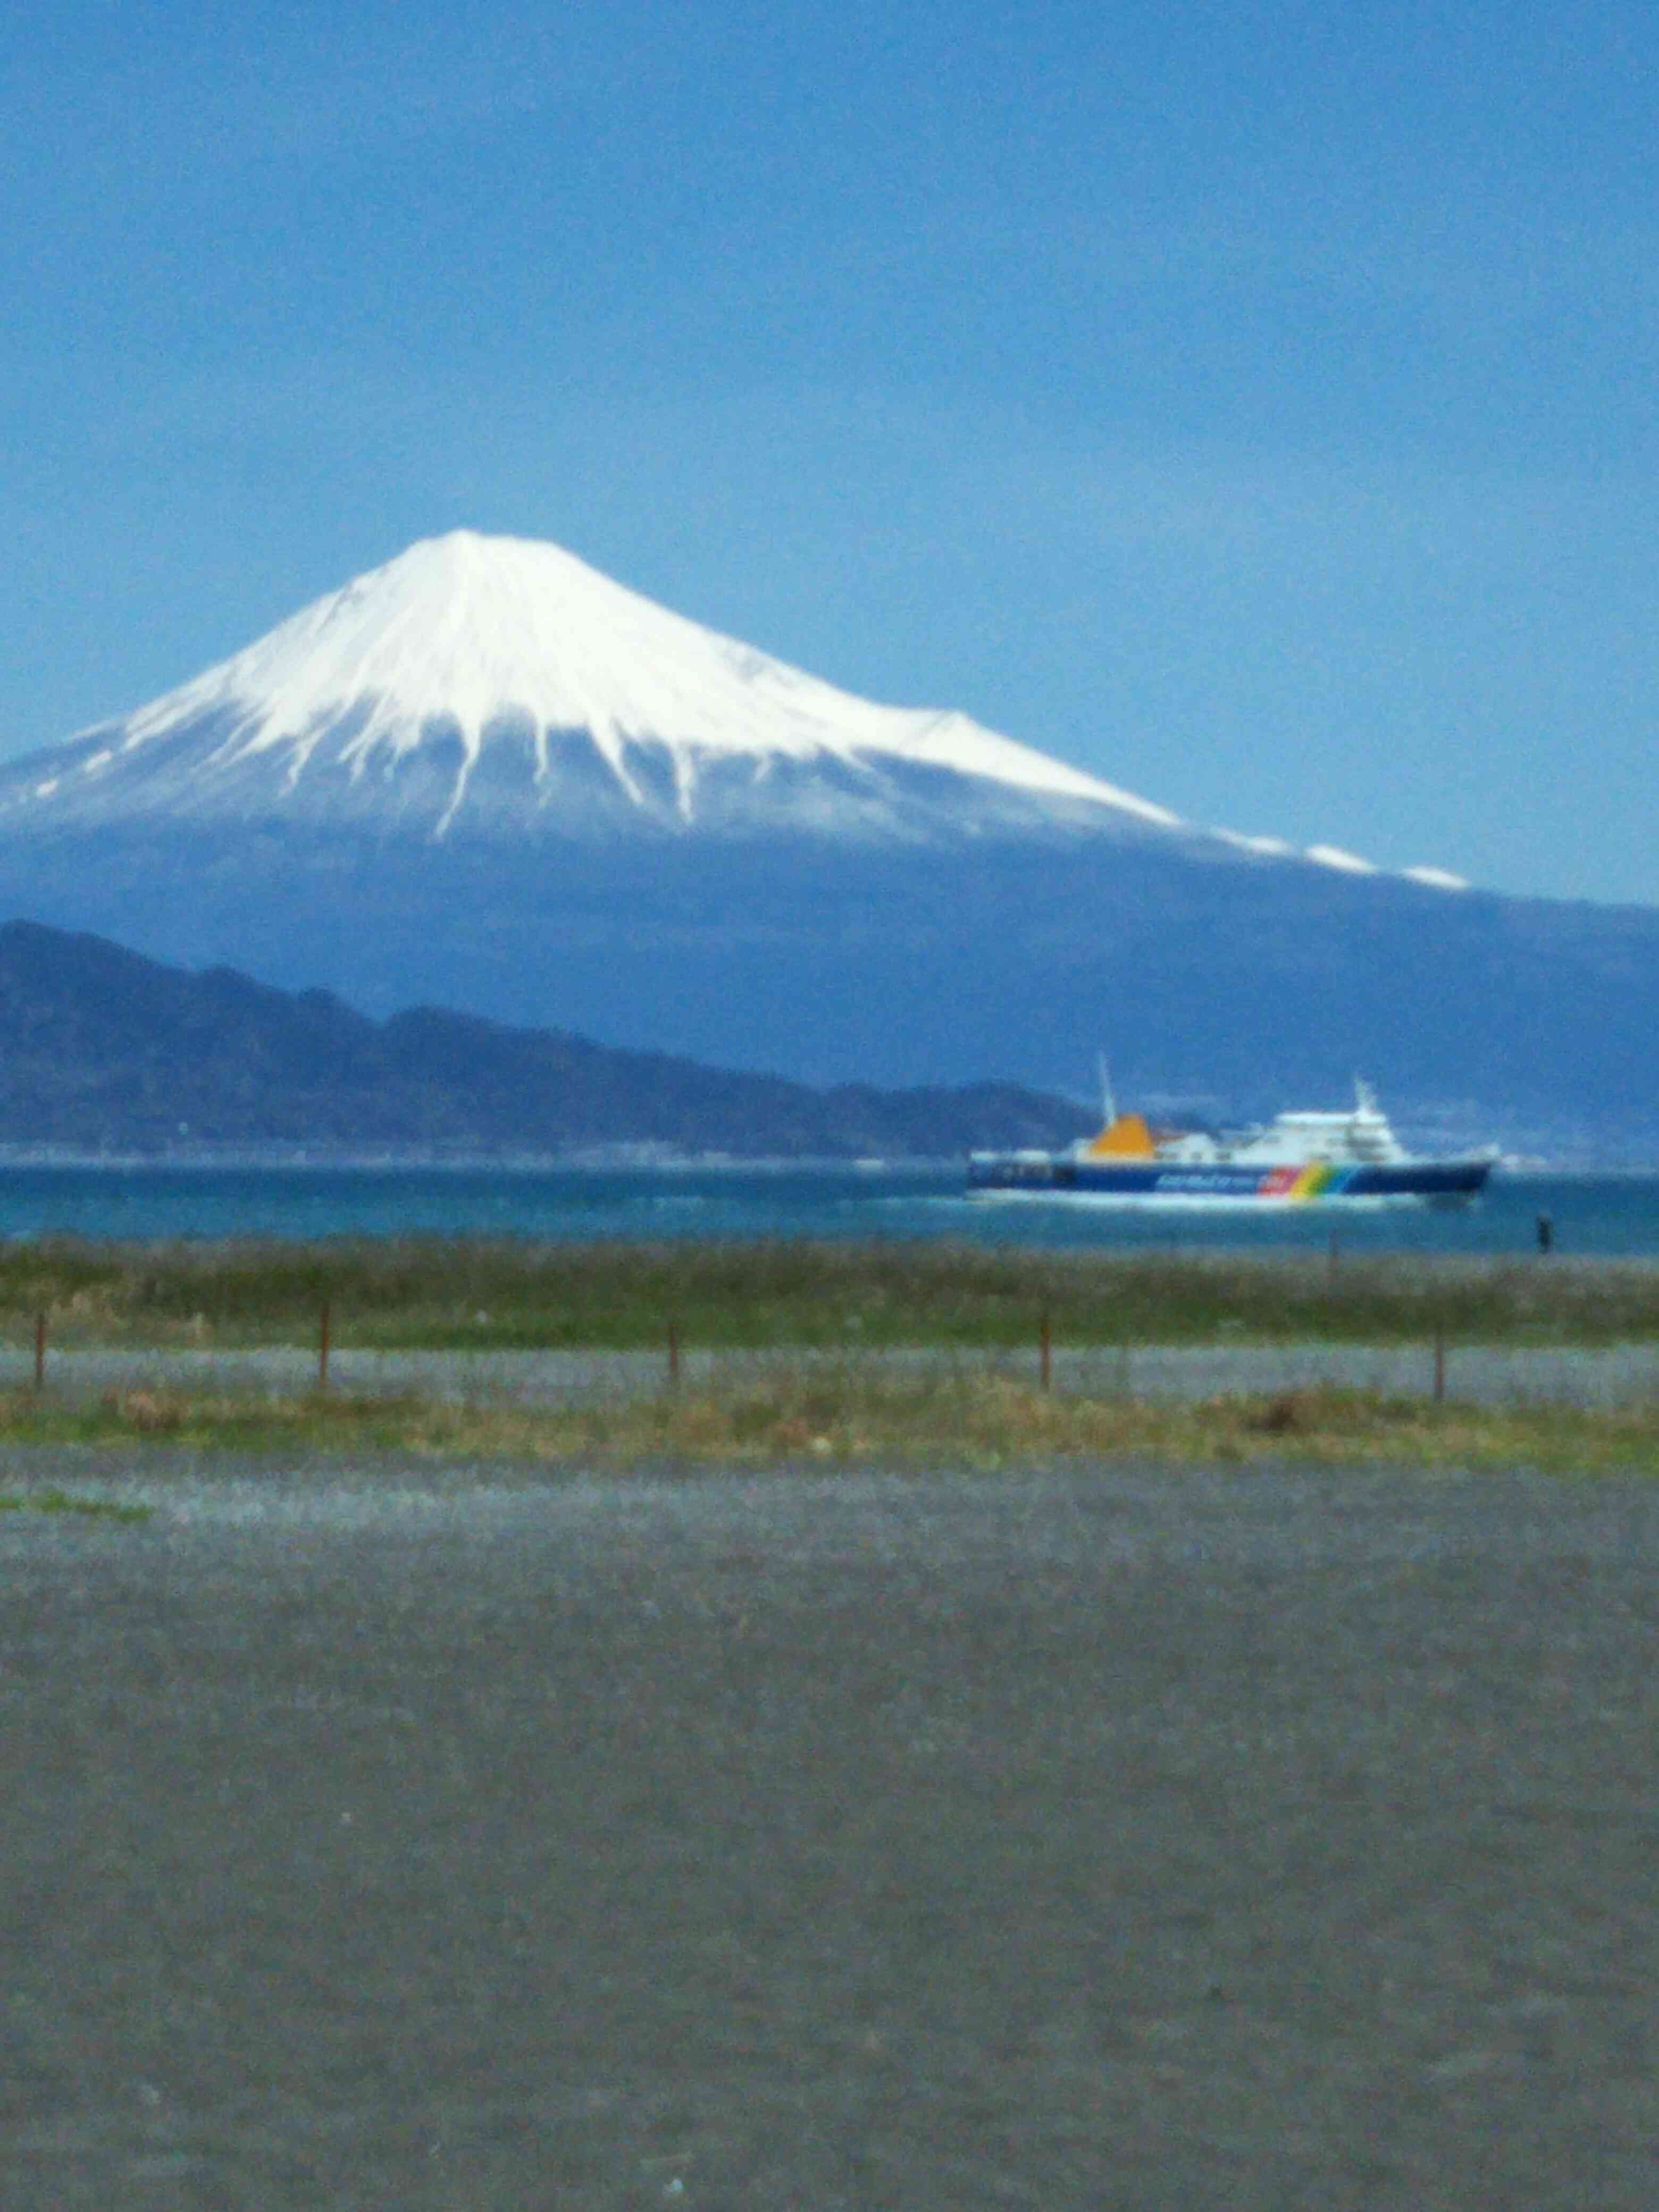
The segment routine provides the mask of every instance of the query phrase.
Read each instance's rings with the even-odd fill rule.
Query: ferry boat
[[[1369,1087],[1357,1080],[1355,1104],[1349,1111],[1282,1111],[1271,1123],[1234,1132],[1155,1128],[1141,1113],[1116,1114],[1103,1078],[1105,1114],[1101,1133],[1058,1151],[972,1152],[968,1161],[968,1188],[970,1197],[1091,1200],[1104,1203],[1184,1206],[1206,1203],[1287,1206],[1304,1205],[1466,1204],[1480,1195],[1498,1156],[1498,1148],[1441,1159],[1413,1155],[1400,1145]]]

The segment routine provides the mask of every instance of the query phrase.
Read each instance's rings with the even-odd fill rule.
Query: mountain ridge
[[[440,1008],[417,1006],[377,1024],[322,989],[287,994],[222,966],[197,974],[151,961],[100,938],[14,920],[0,926],[0,1144],[164,1154],[220,1147],[404,1148],[480,1157],[633,1147],[688,1155],[851,1158],[877,1153],[946,1158],[977,1144],[1060,1143],[1089,1127],[1088,1112],[1073,1103],[1006,1085],[889,1091],[862,1085],[818,1091],[778,1078],[708,1067],[673,1054],[616,1050],[571,1033],[523,1030]]]
[[[1310,866],[1370,873],[1370,863],[1327,843],[1295,856],[1281,841],[1188,824],[1170,811],[978,723],[959,710],[879,706],[655,604],[550,544],[459,531],[424,541],[297,611],[251,644],[142,707],[0,769],[0,817],[20,817],[38,833],[145,811],[184,818],[381,820],[442,841],[454,832],[612,836],[626,830],[741,834],[755,827],[913,842],[980,834],[1165,836],[1212,848],[1212,855],[1297,857]],[[1449,871],[1427,866],[1402,872],[1437,889],[1462,887]]]
[[[1608,1161],[1659,1158],[1659,910],[1519,899],[1372,869],[1352,855],[1199,830],[1127,794],[1080,796],[1069,771],[1029,751],[976,754],[967,726],[920,710],[874,708],[639,599],[557,550],[464,537],[424,544],[344,589],[262,640],[270,711],[236,693],[245,653],[130,718],[1,772],[0,909],[198,969],[226,965],[289,992],[319,985],[378,1019],[417,1002],[816,1085],[956,1086],[988,1077],[1054,1093],[1086,1081],[1103,1047],[1126,1096],[1200,1101],[1218,1118],[1250,1121],[1292,1100],[1346,1097],[1356,1073],[1374,1081],[1397,1120],[1520,1151]],[[492,715],[524,654],[568,665],[569,693],[541,700],[521,725]],[[757,753],[737,706],[727,725],[708,669],[741,701],[793,702],[792,740]],[[529,562],[530,609],[487,611]],[[660,700],[689,700],[678,736],[649,734]],[[337,692],[367,665],[381,685],[336,715]],[[860,732],[908,731],[909,755],[863,746]],[[374,724],[403,679],[410,714]],[[595,729],[561,729],[586,698]],[[997,763],[1057,786],[979,773]],[[549,563],[565,596],[538,597]],[[450,562],[471,578],[452,605]]]

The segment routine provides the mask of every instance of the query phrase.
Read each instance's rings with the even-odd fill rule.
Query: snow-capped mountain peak
[[[282,791],[291,795],[330,769],[359,781],[371,768],[389,774],[442,732],[451,740],[450,789],[432,829],[441,836],[461,814],[477,766],[498,743],[528,744],[532,805],[555,800],[561,742],[580,732],[606,764],[618,795],[636,807],[658,806],[661,775],[647,784],[641,748],[668,769],[673,814],[693,822],[710,769],[781,762],[850,770],[854,781],[896,769],[944,770],[1033,798],[1112,810],[1152,826],[1178,827],[1173,814],[954,713],[878,706],[659,606],[553,544],[459,531],[416,544],[392,562],[308,605],[252,645],[118,722],[83,734],[71,774],[36,781],[33,795],[46,799],[158,750],[158,741],[195,729],[206,739],[195,764],[202,785],[280,765]]]
[[[538,838],[701,830],[748,837],[779,831],[909,842],[1053,832],[1159,838],[1263,859],[1297,857],[1280,840],[1194,829],[1171,811],[954,712],[872,702],[655,604],[550,544],[460,530],[426,540],[304,608],[251,645],[131,714],[0,770],[0,816],[69,825],[151,819],[276,821],[446,838],[454,830]],[[1317,845],[1298,857],[1338,872],[1368,872],[1371,865],[1335,845]],[[1425,869],[1419,880],[1449,890],[1459,879]]]

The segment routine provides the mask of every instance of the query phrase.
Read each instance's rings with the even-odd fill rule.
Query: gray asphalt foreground
[[[501,1468],[217,1468],[147,1453],[143,1472],[44,1451],[0,1462],[0,1492],[52,1485],[152,1504],[143,1526],[19,1511],[0,1516],[4,1761],[0,2202],[9,2208],[1633,2208],[1659,2203],[1655,1996],[1659,1948],[1659,1802],[1654,1789],[1659,1486],[1639,1482],[1090,1468],[1003,1478],[544,1479]]]

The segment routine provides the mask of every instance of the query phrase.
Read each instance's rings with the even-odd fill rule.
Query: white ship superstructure
[[[1369,1087],[1357,1081],[1354,1107],[1346,1111],[1298,1109],[1281,1112],[1269,1123],[1237,1131],[1154,1129],[1140,1114],[1109,1114],[1100,1133],[1058,1152],[974,1152],[968,1166],[969,1193],[984,1195],[1075,1196],[1121,1203],[1218,1201],[1227,1203],[1462,1203],[1480,1193],[1497,1154],[1492,1151],[1444,1161],[1415,1156],[1401,1146]]]

